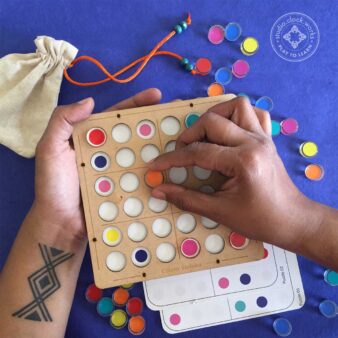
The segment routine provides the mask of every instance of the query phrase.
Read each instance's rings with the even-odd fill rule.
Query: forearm
[[[67,322],[73,298],[80,267],[85,253],[86,241],[70,236],[66,229],[66,225],[60,224],[53,224],[40,216],[34,205],[23,223],[0,276],[0,326],[3,337],[32,337],[36,338],[45,337],[47,331],[50,338],[63,337]]]

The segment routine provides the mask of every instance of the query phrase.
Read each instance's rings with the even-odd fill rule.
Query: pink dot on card
[[[193,258],[197,256],[200,250],[200,246],[197,240],[196,240],[192,238],[188,238],[184,240],[181,245],[181,251],[184,256],[188,258]]]
[[[239,78],[243,78],[249,73],[250,67],[247,61],[243,60],[238,60],[233,64],[232,68],[232,72],[235,77]]]
[[[288,135],[296,133],[298,130],[298,123],[295,119],[291,118],[287,118],[281,122],[281,131],[284,135]]]
[[[145,124],[143,124],[140,128],[139,130],[142,135],[145,136],[149,136],[152,130],[150,126],[151,125]]]
[[[98,187],[99,185],[99,190],[102,192],[106,193],[107,192],[111,189],[111,185],[109,181],[107,180],[102,180],[101,182],[100,180]]]
[[[229,286],[229,280],[227,278],[223,277],[219,279],[218,284],[220,288],[225,289]]]
[[[181,317],[177,314],[173,314],[169,317],[171,318],[169,319],[171,324],[174,325],[178,325],[181,321]]]
[[[208,39],[211,43],[215,44],[219,44],[223,42],[225,36],[224,27],[223,27],[220,25],[215,25],[211,27],[210,28],[208,32]]]

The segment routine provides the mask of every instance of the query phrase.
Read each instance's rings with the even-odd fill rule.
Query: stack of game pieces
[[[116,288],[113,292],[112,297],[103,297],[103,291],[95,286],[95,284],[91,284],[86,288],[85,296],[88,302],[93,303],[97,303],[96,309],[98,314],[102,317],[110,317],[109,322],[112,327],[116,329],[122,329],[128,325],[129,332],[133,335],[141,335],[145,330],[146,325],[144,317],[141,315],[143,310],[143,301],[137,297],[130,297],[129,291],[133,286],[133,284],[126,284]]]

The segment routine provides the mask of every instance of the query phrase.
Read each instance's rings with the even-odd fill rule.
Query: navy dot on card
[[[144,250],[140,249],[142,250],[138,250],[135,255],[135,259],[139,262],[144,262],[146,261],[148,257],[148,253]]]
[[[248,285],[251,281],[251,279],[250,275],[246,274],[242,274],[240,277],[240,282],[244,285]]]
[[[103,156],[97,156],[95,159],[94,164],[95,162],[95,164],[98,168],[102,168],[106,166],[107,164],[107,159]]]
[[[264,308],[267,304],[268,302],[266,298],[262,296],[261,296],[257,298],[257,305],[262,308]]]

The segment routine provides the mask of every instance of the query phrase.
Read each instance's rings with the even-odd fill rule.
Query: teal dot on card
[[[191,113],[187,115],[185,119],[185,124],[187,128],[188,128],[194,124],[199,118],[200,116],[196,113]]]
[[[242,312],[246,309],[246,305],[244,301],[237,301],[235,304],[235,308],[238,312]]]
[[[329,285],[334,286],[338,286],[338,273],[332,270],[326,270],[324,273],[324,279]]]
[[[272,120],[271,123],[272,130],[271,133],[272,136],[276,136],[280,134],[281,128],[280,123],[274,120]]]
[[[110,316],[114,309],[114,306],[112,302],[112,299],[108,297],[103,297],[97,304],[97,310],[98,314],[104,317]]]

